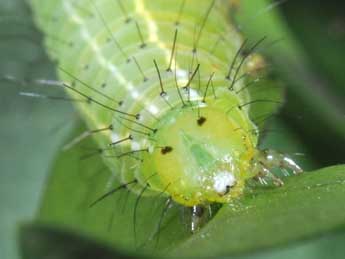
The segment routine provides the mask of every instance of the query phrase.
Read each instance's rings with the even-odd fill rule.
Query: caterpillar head
[[[248,177],[248,167],[254,153],[256,140],[249,133],[252,125],[248,125],[248,120],[245,113],[235,109],[227,113],[223,112],[230,107],[229,96],[223,93],[220,98],[205,103],[198,108],[194,106],[179,107],[168,112],[160,121],[157,126],[155,146],[151,151],[145,154],[143,167],[144,175],[157,174],[149,180],[151,188],[166,192],[176,201],[187,206],[212,202],[226,203],[242,193],[245,181]]]

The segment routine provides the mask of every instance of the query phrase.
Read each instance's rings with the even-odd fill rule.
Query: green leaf
[[[167,214],[163,219],[159,234],[159,243],[155,234],[162,214],[165,198],[149,197],[142,197],[138,202],[136,225],[136,236],[133,228],[133,214],[137,196],[122,190],[98,203],[94,207],[88,208],[91,203],[110,189],[118,185],[115,181],[111,184],[113,176],[104,165],[99,155],[95,155],[83,161],[79,159],[91,150],[76,147],[60,155],[48,184],[38,219],[42,223],[75,232],[111,246],[116,249],[137,250],[145,254],[154,251],[167,255],[173,254],[186,256],[195,255],[207,256],[240,254],[259,250],[314,236],[340,227],[344,225],[345,197],[345,166],[335,166],[297,176],[292,176],[285,179],[286,185],[280,188],[258,187],[250,187],[244,196],[232,204],[224,205],[213,219],[197,234],[191,235],[185,225],[180,219],[181,212],[178,206],[168,210]],[[94,142],[90,139],[83,143],[83,147],[92,147]]]
[[[230,206],[224,206],[212,221],[198,233],[176,248],[176,254],[191,255],[223,255],[245,253],[265,248],[277,246],[288,242],[312,237],[323,232],[345,227],[345,205],[344,201],[345,195],[345,166],[333,166],[298,176],[286,178],[285,187],[277,188],[258,188],[251,191],[234,205]]]
[[[41,78],[54,79],[54,68],[48,60],[40,43],[41,36],[35,28],[31,18],[30,12],[23,0],[1,0],[0,5],[0,125],[0,163],[1,167],[0,182],[0,202],[1,206],[0,221],[0,258],[7,258],[14,259],[19,258],[17,243],[17,223],[32,218],[36,213],[40,198],[42,187],[62,140],[68,135],[72,125],[71,114],[72,107],[66,103],[54,102],[21,96],[18,92],[32,92],[41,93],[45,90],[48,95],[54,95],[58,89],[47,89],[47,87],[36,87],[31,83],[20,83],[5,79],[10,76],[20,81]],[[61,96],[61,91],[56,94]]]
[[[345,7],[345,3],[332,0],[326,4],[320,0],[314,1],[314,8],[309,8],[309,12],[306,16],[304,11],[310,5],[310,1],[306,0],[293,2],[282,6],[282,10],[291,30],[299,41],[303,49],[310,59],[314,69],[324,77],[327,81],[332,83],[328,85],[328,90],[340,97],[345,95],[344,82],[345,84],[344,64],[343,60],[345,55],[338,55],[343,52],[345,43],[344,23],[343,10]],[[338,103],[337,105],[341,106],[345,109],[344,104]],[[341,97],[337,100],[341,101]]]
[[[20,233],[20,242],[22,253],[22,259],[29,259],[53,258],[58,259],[85,259],[89,258],[92,259],[96,258],[100,259],[119,258],[138,258],[133,256],[127,255],[123,252],[115,251],[109,247],[73,233],[63,231],[47,226],[36,224],[21,226]]]

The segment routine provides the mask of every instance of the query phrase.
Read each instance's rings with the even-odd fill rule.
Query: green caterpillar
[[[32,0],[31,4],[39,26],[46,35],[46,46],[51,57],[58,61],[59,73],[62,85],[73,98],[85,97],[88,102],[79,102],[77,106],[88,128],[98,132],[95,136],[106,165],[117,174],[123,184],[119,188],[128,188],[139,195],[156,195],[160,193],[179,204],[193,208],[192,231],[198,228],[201,215],[197,211],[214,203],[228,203],[241,195],[248,179],[255,179],[263,183],[270,179],[275,185],[283,185],[282,181],[271,172],[272,168],[278,167],[298,173],[303,171],[291,158],[272,150],[258,150],[258,128],[252,116],[259,107],[271,111],[280,104],[280,99],[265,99],[265,91],[280,91],[273,88],[264,88],[256,92],[252,90],[260,77],[261,85],[265,82],[264,59],[253,52],[264,39],[251,44],[241,36],[234,25],[230,23],[228,15],[232,7],[227,0],[184,1],[146,0],[117,1],[111,0],[90,1],[86,0],[56,0],[44,1]]]

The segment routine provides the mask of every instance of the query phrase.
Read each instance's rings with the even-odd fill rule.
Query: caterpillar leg
[[[295,174],[299,174],[303,172],[301,168],[295,161],[285,154],[269,149],[261,150],[255,155],[253,160],[252,167],[252,173],[255,175],[254,178],[263,184],[267,184],[266,179],[270,180],[277,186],[281,186],[285,183],[281,179],[273,174],[271,170],[274,168],[279,168],[284,171],[285,170],[290,170]]]
[[[202,206],[197,205],[192,207],[191,208],[191,229],[190,229],[192,233],[194,233],[200,229],[200,228],[203,223],[205,215],[205,208]]]
[[[190,229],[191,233],[195,233],[199,230],[200,230],[203,225],[208,221],[210,217],[211,211],[210,205],[196,205],[188,208],[189,212],[190,220]]]

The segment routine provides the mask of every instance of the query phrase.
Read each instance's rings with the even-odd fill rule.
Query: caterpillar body
[[[292,170],[295,174],[303,171],[290,157],[272,150],[258,150],[259,129],[251,115],[260,106],[269,106],[268,110],[278,105],[280,100],[265,98],[265,89],[256,89],[258,93],[252,90],[258,79],[265,76],[262,56],[253,53],[263,39],[251,44],[243,38],[227,17],[230,9],[229,1],[219,0],[190,1],[142,0],[121,1],[107,0],[94,1],[80,0],[54,0],[46,1],[32,0],[31,5],[34,11],[37,23],[46,36],[46,46],[51,57],[58,62],[61,84],[72,98],[85,98],[86,102],[78,102],[77,106],[89,129],[97,131],[94,135],[105,163],[123,184],[120,188],[127,188],[139,195],[147,196],[161,194],[181,205],[194,208],[192,232],[198,228],[198,208],[208,206],[213,203],[228,203],[242,194],[247,180],[256,179],[263,183],[270,179],[276,186],[284,183],[270,171],[275,167]]]

